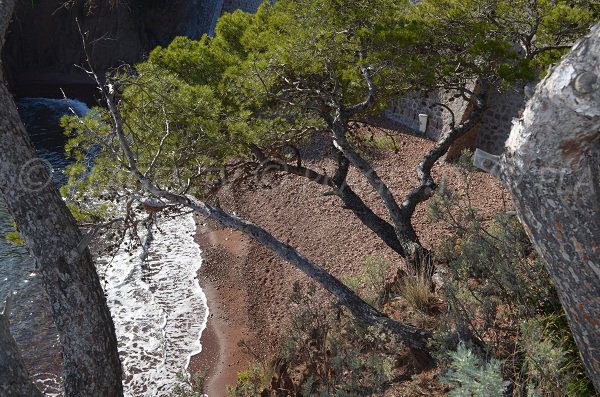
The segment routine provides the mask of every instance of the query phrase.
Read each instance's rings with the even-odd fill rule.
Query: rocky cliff
[[[95,68],[101,72],[123,63],[134,63],[142,59],[147,52],[158,45],[167,45],[175,36],[182,35],[197,38],[210,31],[222,7],[223,0],[138,0],[120,1],[113,7],[105,0],[19,0],[13,20],[10,26],[3,55],[4,65],[12,90],[18,95],[31,95],[30,91],[41,90],[46,86],[89,84],[84,73],[75,66],[83,64],[84,58],[77,20],[90,44],[91,57]]]

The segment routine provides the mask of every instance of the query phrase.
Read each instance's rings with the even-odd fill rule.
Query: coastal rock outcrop
[[[134,63],[140,61],[147,52],[158,45],[166,45],[176,36],[181,35],[196,38],[210,31],[221,11],[223,0],[140,0],[116,1],[114,7],[111,1],[85,0],[19,0],[10,28],[3,54],[4,67],[13,93],[20,96],[29,95],[45,86],[72,85],[89,83],[84,73],[76,67],[85,61],[78,25],[88,38],[93,66],[101,72],[124,63]]]

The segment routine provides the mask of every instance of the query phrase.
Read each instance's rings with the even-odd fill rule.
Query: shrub
[[[421,266],[419,271],[411,273],[398,280],[400,292],[407,304],[415,310],[422,313],[429,313],[432,307],[438,300],[437,294],[434,291],[433,284],[430,277],[431,271],[427,266]]]
[[[380,257],[366,256],[362,263],[363,271],[358,275],[343,278],[344,283],[351,289],[357,293],[368,303],[376,307],[381,308],[389,298],[390,292],[390,284],[388,280],[390,264]]]
[[[534,256],[528,239],[517,219],[506,215],[499,215],[489,227],[485,227],[478,221],[462,229],[468,231],[447,241],[443,253],[447,262],[447,271],[442,294],[448,306],[447,321],[448,326],[455,329],[458,338],[471,341],[483,350],[489,350],[493,353],[502,344],[506,335],[499,331],[498,325],[534,317],[547,306],[555,310],[559,307],[558,301],[549,276],[539,260]],[[451,350],[456,345],[449,345]]]
[[[442,364],[456,365],[456,348],[465,358],[467,353],[459,348],[464,341],[470,353],[483,357],[494,356],[505,359],[504,373],[514,381],[514,387],[518,395],[537,396],[593,396],[593,389],[586,376],[551,280],[545,268],[537,257],[519,220],[509,212],[500,214],[491,222],[483,222],[476,209],[471,207],[468,192],[461,198],[446,186],[441,186],[430,206],[430,217],[445,222],[454,231],[453,235],[436,250],[437,261],[448,264],[442,293],[448,308],[443,327],[434,337],[438,350],[437,356]],[[459,164],[468,187],[471,176],[463,156]]]
[[[15,245],[20,246],[24,245],[24,242],[21,237],[18,231],[11,231],[11,232],[7,232],[5,235],[5,239],[9,242]]]
[[[367,326],[346,315],[340,307],[333,305],[325,305],[317,298],[314,284],[303,285],[295,282],[290,301],[291,319],[290,326],[282,346],[281,354],[276,361],[284,373],[276,373],[275,378],[286,378],[291,382],[281,382],[275,387],[281,391],[287,385],[294,383],[294,390],[286,390],[289,395],[333,397],[355,397],[364,396],[383,391],[394,377],[397,355],[403,351],[401,343],[379,327]],[[254,387],[257,383],[259,377],[256,372],[250,373],[244,372],[243,383],[238,376],[237,386],[231,389],[233,396],[255,396],[263,389]]]
[[[472,173],[470,155],[464,152],[457,165],[467,188],[462,198],[443,183],[431,201],[429,212],[431,218],[444,223],[453,231],[452,236],[435,250],[437,261],[448,265],[441,292],[448,307],[444,330],[436,337],[442,352],[455,349],[459,340],[471,343],[474,349],[495,354],[508,337],[518,334],[517,321],[532,318],[547,306],[551,311],[560,307],[548,273],[536,256],[529,240],[519,220],[509,212],[499,214],[491,221],[484,221],[479,215],[477,209],[472,207],[469,190]],[[499,327],[507,323],[513,323],[512,327]]]
[[[204,391],[204,385],[208,370],[205,369],[191,375],[186,371],[181,371],[178,375],[178,379],[180,380],[181,384],[176,385],[171,392],[171,397],[201,397],[205,396]]]
[[[518,388],[526,392],[526,396],[568,397],[591,396],[596,395],[593,386],[587,377],[582,364],[579,358],[577,349],[569,329],[565,313],[539,316],[521,323],[521,331],[519,343],[521,359],[520,377],[517,381]]]
[[[450,353],[450,361],[449,368],[443,380],[444,382],[449,384],[454,387],[448,394],[449,397],[504,397],[507,384],[502,378],[501,373],[501,362],[493,359],[488,364],[482,360],[462,343],[458,347],[456,351]]]
[[[24,242],[17,228],[16,223],[13,219],[11,226],[12,230],[7,231],[4,236],[7,241],[15,245],[19,246],[23,246]]]
[[[268,386],[265,382],[264,372],[260,366],[255,364],[248,369],[238,372],[235,388],[228,387],[227,392],[227,396],[240,397],[260,396],[265,387]]]

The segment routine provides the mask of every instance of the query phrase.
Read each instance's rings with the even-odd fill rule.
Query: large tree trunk
[[[519,214],[537,250],[544,261],[553,279],[583,361],[596,390],[600,391],[600,68],[600,23],[594,27],[589,35],[573,47],[572,51],[560,62],[538,86],[522,117],[513,127],[500,164],[500,174],[511,193]]]
[[[65,390],[65,396],[122,396],[121,370],[114,327],[101,285],[88,250],[79,246],[82,236],[72,216],[53,183],[43,162],[38,158],[21,121],[12,97],[7,89],[0,70],[0,107],[2,114],[0,121],[0,191],[28,249],[34,258],[50,302],[63,349]],[[4,33],[12,12],[13,0],[0,0],[0,37],[4,37]]]

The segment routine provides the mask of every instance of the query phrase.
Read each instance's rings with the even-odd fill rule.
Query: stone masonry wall
[[[444,133],[449,130],[453,112],[456,126],[466,119],[469,106],[468,102],[463,100],[459,92],[454,90],[439,90],[433,92],[408,95],[393,102],[391,106],[385,113],[386,118],[404,126],[416,133],[421,134],[419,131],[419,114],[424,114],[428,115],[427,125],[425,135],[428,139],[437,140]],[[446,105],[452,112],[441,106],[435,104],[440,103]],[[475,84],[471,84],[468,89],[472,90],[476,89]]]
[[[454,112],[457,126],[462,121],[466,120],[471,110],[467,103],[457,92],[447,91],[437,91],[426,94],[415,94],[404,97],[392,102],[391,106],[385,113],[386,118],[420,135],[418,114],[425,114],[429,115],[425,137],[436,141],[441,134],[448,131],[451,118],[450,112],[440,106],[431,106],[435,103],[444,103]],[[526,103],[524,97],[517,88],[501,92],[493,89],[488,95],[487,101],[488,109],[483,113],[481,123],[471,132],[457,142],[451,150],[452,155],[447,155],[448,159],[454,158],[464,148],[478,148],[493,154],[501,154],[504,149],[504,144],[509,135],[512,125],[512,119],[517,116]],[[474,90],[473,86],[468,88]]]
[[[517,117],[525,105],[525,99],[523,95],[515,89],[511,89],[504,92],[492,91],[488,94],[487,102],[488,108],[482,116],[480,131],[477,137],[476,143],[476,147],[492,154],[501,154],[504,150],[504,145],[510,133],[513,118]]]

